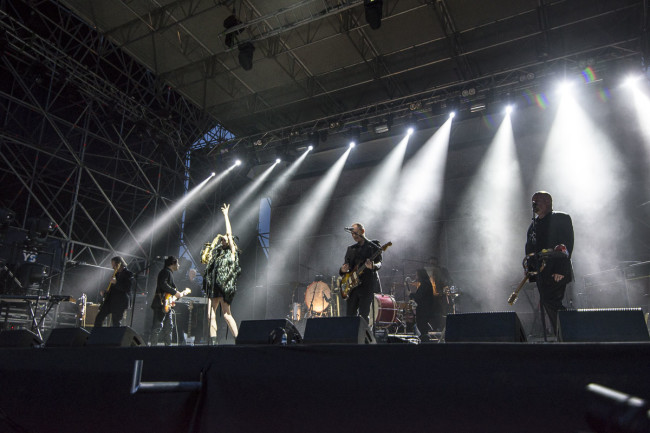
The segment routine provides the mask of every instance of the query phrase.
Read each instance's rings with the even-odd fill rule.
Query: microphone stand
[[[535,254],[535,270],[537,279],[536,284],[538,288],[538,292],[540,296],[539,305],[543,338],[544,342],[547,342],[546,322],[545,318],[544,307],[542,299],[542,295],[539,284],[541,276],[540,271],[540,258],[537,252],[537,231],[536,233],[537,220],[535,217],[535,207],[533,206],[532,212],[532,216],[533,234],[534,234],[532,243]]]
[[[136,289],[139,288],[137,279],[137,275],[151,268],[156,261],[151,261],[145,268],[141,269],[137,272],[134,272],[134,284],[131,285],[130,294],[130,304],[129,310],[131,310],[130,327],[132,328],[133,326],[135,311]],[[128,265],[127,268],[128,270]]]
[[[315,296],[316,290],[318,287],[318,282],[316,282],[316,284],[312,293],[312,297],[310,303],[309,309],[309,313],[310,319],[313,315],[313,303]]]

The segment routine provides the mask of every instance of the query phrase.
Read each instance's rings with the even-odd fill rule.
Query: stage
[[[92,346],[44,348],[0,348],[0,432],[111,432],[120,431],[191,432],[255,432],[264,431],[371,432],[437,431],[442,432],[591,432],[584,418],[594,398],[585,388],[591,382],[646,399],[650,399],[650,343],[480,343],[394,344],[277,345],[166,347],[112,347]],[[133,394],[135,361],[142,360],[142,383],[183,381],[186,391],[154,392],[144,386]],[[201,386],[201,392],[191,390],[192,386]]]

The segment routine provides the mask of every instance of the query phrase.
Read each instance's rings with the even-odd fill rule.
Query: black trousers
[[[124,314],[125,308],[119,309],[119,310],[108,308],[101,307],[95,319],[94,326],[96,328],[103,327],[103,323],[106,318],[110,315],[112,320],[112,326],[119,327]]]
[[[370,323],[369,317],[374,298],[374,294],[371,288],[360,286],[352,290],[347,300],[346,309],[346,316],[356,316],[357,314],[365,319],[367,323]]]
[[[546,312],[551,322],[554,333],[557,335],[557,317],[558,311],[566,310],[566,307],[562,304],[565,294],[567,284],[546,284],[542,281],[538,279],[537,284],[540,296],[540,303]]]
[[[125,312],[128,307],[128,300],[125,301],[119,297],[116,298],[114,294],[110,293],[101,306],[95,319],[94,326],[95,328],[102,327],[105,319],[110,315],[112,320],[112,326],[119,326]]]
[[[163,339],[163,343],[168,346],[171,345],[172,339],[173,325],[172,310],[166,313],[161,309],[154,309],[153,323],[152,323],[150,344],[153,346],[157,345],[161,335]]]

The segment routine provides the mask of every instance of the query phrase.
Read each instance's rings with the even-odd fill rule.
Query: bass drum
[[[329,305],[329,302],[331,298],[331,291],[328,285],[321,281],[315,281],[308,286],[305,293],[305,301],[304,303],[307,308],[307,310],[313,313],[323,313]]]
[[[379,294],[375,294],[369,317],[370,317],[370,326],[373,326],[377,328],[386,328],[396,323],[398,307],[394,297],[390,295]]]

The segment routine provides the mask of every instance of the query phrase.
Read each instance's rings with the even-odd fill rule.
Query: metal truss
[[[198,184],[185,165],[192,144],[209,132],[215,142],[231,137],[230,133],[217,125],[215,121],[166,85],[107,39],[55,2],[2,1],[0,13],[0,119],[0,181],[3,185],[0,206],[13,210],[20,218],[19,224],[25,230],[28,217],[45,216],[56,224],[54,236],[62,242],[65,262],[80,262],[106,266],[114,254],[122,255],[129,261],[149,262],[152,254],[177,253],[181,242],[179,219],[164,228],[165,236],[138,237],[137,228],[154,224],[171,203],[183,195],[187,186]],[[59,293],[63,287],[66,267],[64,263],[59,280]]]

